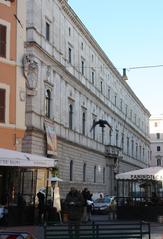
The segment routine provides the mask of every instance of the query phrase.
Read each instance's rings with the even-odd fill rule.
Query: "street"
[[[31,225],[33,226],[28,226],[10,227],[0,227],[0,231],[6,230],[15,231],[25,231],[30,233],[34,235],[36,239],[44,239],[44,227],[42,226],[35,226]],[[151,225],[151,239],[163,239],[163,224],[155,222],[152,222]],[[92,221],[99,222],[108,222],[108,216],[106,215],[92,215]],[[115,222],[119,223],[124,222],[128,222],[126,221],[122,221],[116,220]],[[148,236],[145,236],[144,239],[148,239]],[[131,224],[131,221],[130,222]]]

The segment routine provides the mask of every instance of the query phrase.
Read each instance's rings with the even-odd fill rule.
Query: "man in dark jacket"
[[[39,216],[38,220],[39,218],[39,224],[42,224],[44,219],[45,205],[45,193],[41,188],[37,194],[38,200],[38,204]]]
[[[65,202],[68,214],[69,230],[70,238],[72,238],[73,230],[73,224],[75,227],[75,238],[78,238],[79,228],[79,227],[83,213],[84,201],[82,194],[73,187],[69,190],[71,191],[67,194]]]
[[[82,193],[84,200],[84,205],[83,218],[83,222],[86,222],[91,220],[91,204],[87,203],[92,201],[91,196],[92,196],[89,190],[87,189],[89,188],[84,188],[84,191],[83,189]]]

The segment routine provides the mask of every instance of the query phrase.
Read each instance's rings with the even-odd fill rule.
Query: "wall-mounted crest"
[[[37,86],[38,78],[38,64],[34,59],[34,55],[32,54],[26,54],[25,56],[24,54],[23,61],[23,72],[25,77],[27,81],[26,82],[27,88],[31,90],[35,90]]]

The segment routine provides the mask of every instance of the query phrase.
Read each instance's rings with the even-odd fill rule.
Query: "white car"
[[[116,200],[115,196],[110,196],[106,195],[102,198],[99,198],[94,201],[92,211],[95,214],[106,214],[112,211],[115,211],[117,206]]]

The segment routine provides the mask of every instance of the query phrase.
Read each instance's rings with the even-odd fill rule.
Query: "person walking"
[[[73,229],[74,227],[75,239],[79,238],[79,230],[81,219],[83,214],[84,200],[82,195],[76,188],[72,187],[66,197],[65,204],[67,209],[68,215],[69,233],[70,238],[73,238]]]
[[[38,200],[38,218],[39,224],[42,224],[44,220],[45,206],[45,188],[41,188],[37,194]]]
[[[82,221],[85,222],[91,221],[91,209],[92,205],[91,203],[92,199],[91,198],[92,196],[89,190],[87,189],[89,188],[84,188],[84,191],[83,189],[82,193],[84,200],[84,205],[83,216]]]

